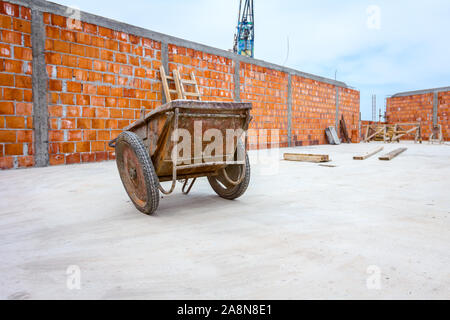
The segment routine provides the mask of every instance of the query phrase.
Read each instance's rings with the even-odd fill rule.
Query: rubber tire
[[[138,210],[145,214],[151,215],[158,209],[160,198],[158,184],[159,180],[157,176],[153,165],[147,150],[144,145],[141,138],[134,133],[129,131],[125,131],[120,134],[116,142],[116,151],[119,145],[125,143],[129,145],[135,154],[142,168],[144,178],[146,187],[147,201],[145,206],[140,206],[134,201],[126,187],[120,168],[120,163],[119,165],[121,155],[116,153],[116,162],[122,182],[127,193],[133,203]]]
[[[246,170],[244,180],[239,184],[229,189],[225,190],[221,184],[219,184],[214,176],[208,176],[208,180],[213,190],[221,197],[225,199],[232,200],[238,198],[244,194],[248,187],[250,180],[250,176],[251,172],[250,169],[250,165],[247,153],[246,151],[245,154]],[[239,144],[238,147],[240,148],[244,148],[242,144]]]

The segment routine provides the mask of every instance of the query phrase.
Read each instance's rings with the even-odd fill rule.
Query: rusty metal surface
[[[145,180],[142,167],[135,153],[131,147],[126,143],[121,144],[121,150],[117,150],[124,156],[118,157],[119,161],[120,159],[118,168],[124,178],[123,182],[127,191],[129,192],[129,196],[133,199],[135,203],[141,207],[144,207],[145,203],[148,201],[147,197]]]
[[[226,154],[226,129],[238,129],[247,130],[251,118],[250,111],[252,107],[251,103],[217,102],[209,102],[193,100],[175,100],[156,109],[124,129],[136,133],[143,141],[145,146],[149,151],[156,173],[161,181],[169,181],[173,175],[173,169],[171,153],[175,143],[170,139],[174,129],[174,115],[176,108],[178,112],[178,119],[177,128],[187,130],[191,135],[191,157],[182,159],[176,164],[181,166],[177,171],[178,178],[196,177],[215,174],[219,170],[227,166],[223,162],[231,159],[234,155],[235,149]],[[201,139],[208,129],[218,129],[223,135],[223,155],[214,155],[214,159],[194,159],[194,123],[200,120],[202,124],[201,131],[195,133],[200,135],[202,150],[211,142]],[[190,166],[188,164],[203,162],[216,162],[210,165]],[[237,137],[235,144],[237,146]]]

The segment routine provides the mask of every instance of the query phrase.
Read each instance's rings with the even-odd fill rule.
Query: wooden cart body
[[[225,186],[223,190],[212,181],[213,188],[219,195],[230,199],[237,196],[245,191],[246,187],[231,193],[232,189],[244,181],[245,172],[250,172],[245,167],[248,160],[245,151],[245,143],[239,142],[248,129],[251,118],[250,112],[252,107],[251,103],[217,102],[212,102],[193,100],[176,100],[159,107],[146,115],[142,114],[141,118],[125,128],[123,134],[134,135],[138,137],[141,153],[143,149],[148,155],[157,177],[157,187],[163,194],[170,194],[174,190],[176,181],[184,180],[183,192],[187,194],[198,177],[209,177],[220,176]],[[110,142],[110,146],[116,147],[116,157],[119,169],[125,188],[138,209],[149,214],[150,209],[142,210],[143,204],[149,198],[138,189],[149,188],[143,176],[142,166],[146,166],[147,160],[141,157],[139,165],[136,152],[126,151],[127,155],[123,155],[122,148],[117,148],[115,143],[121,143],[121,135]],[[223,148],[214,148],[214,152],[206,152],[208,145],[216,141],[217,137],[222,137],[219,141]],[[172,185],[168,191],[163,188],[159,182],[172,181]],[[191,177],[193,179],[189,189],[185,191],[186,184]],[[238,149],[244,151],[244,158],[237,157]],[[238,172],[235,167],[244,165]],[[189,146],[180,150],[180,145]],[[248,177],[244,183],[248,184]],[[129,160],[123,159],[129,156]]]

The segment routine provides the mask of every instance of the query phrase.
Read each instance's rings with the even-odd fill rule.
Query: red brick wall
[[[127,126],[138,118],[142,107],[150,111],[163,103],[159,68],[162,63],[162,44],[154,40],[71,19],[44,11],[43,20],[45,31],[45,60],[48,77],[49,155],[49,164],[54,165],[107,160],[114,158],[114,153],[107,143],[118,135],[123,127]],[[0,1],[0,168],[33,166],[33,134],[31,16],[30,9]],[[253,103],[253,118],[249,132],[251,148],[288,147],[288,73],[245,62],[238,62],[239,66],[239,85],[241,101]],[[295,146],[326,143],[324,129],[335,124],[335,86],[303,77],[292,76],[292,140]],[[235,101],[235,62],[229,58],[168,43],[168,59],[169,73],[176,67],[186,79],[194,71],[204,100]],[[359,109],[359,91],[340,88],[340,104],[339,111],[345,115],[350,133],[357,128]],[[258,139],[267,143],[258,145]]]
[[[169,69],[170,73],[175,69],[179,69],[180,74],[183,78],[190,79],[190,73],[194,72],[199,88],[204,100],[219,101],[233,101],[234,97],[234,63],[231,59],[191,49],[169,44],[168,47]]]
[[[430,134],[433,121],[433,104],[434,92],[405,96],[392,97],[387,99],[386,113],[387,117],[387,122],[391,124],[402,123],[420,122],[422,130],[422,139],[428,139]],[[445,139],[450,140],[449,108],[450,102],[450,91],[445,92],[438,92],[438,123],[442,125],[443,133]],[[413,139],[414,135],[409,135],[407,139]]]
[[[359,134],[359,120],[360,104],[359,106],[360,99],[360,95],[359,91],[354,90],[347,88],[339,88],[339,121],[343,114],[345,122],[347,129],[348,134],[354,144],[360,141]]]
[[[309,79],[296,76],[292,76],[292,134],[293,146],[310,145],[323,144],[327,143],[325,133],[325,129],[330,126],[335,126],[336,110],[336,90],[334,85],[319,82]]]
[[[123,128],[138,119],[142,106],[149,110],[161,104],[161,87],[158,70],[161,58],[161,46],[158,42],[79,21],[73,22],[62,16],[44,13],[44,21],[46,28],[46,59],[49,82],[49,103],[48,110],[50,119],[49,138],[49,153],[51,165],[107,160],[115,158],[113,151],[106,143],[117,136]]]
[[[253,117],[248,133],[249,137],[249,147],[252,149],[278,147],[288,147],[288,106],[287,102],[288,84],[288,75],[282,72],[246,63],[240,63],[240,97],[242,102],[251,102],[253,107],[251,113]],[[267,129],[277,129],[278,131],[272,131]]]
[[[0,168],[26,167],[34,165],[33,148],[32,88],[32,81],[31,77],[32,71],[31,28],[31,13],[30,9],[4,2],[0,2],[0,74]]]

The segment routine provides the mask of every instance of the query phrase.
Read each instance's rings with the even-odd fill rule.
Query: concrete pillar
[[[42,12],[32,8],[32,21],[31,25],[32,31],[31,37],[32,45],[32,57],[33,55],[32,66],[33,70],[32,77],[33,105],[34,148],[35,166],[40,167],[48,166],[49,162],[48,141],[48,125],[49,121],[48,112],[48,103],[47,99],[48,91],[48,79],[45,60],[45,29]]]
[[[161,63],[167,75],[168,73],[169,75],[168,50],[168,43],[166,42],[161,42]],[[163,88],[161,88],[162,92],[162,99],[164,105],[167,102]]]
[[[335,123],[335,128],[337,133],[338,133],[339,123],[339,88],[340,87],[336,86],[336,106]]]
[[[436,126],[438,123],[438,93],[436,90],[433,95],[433,126]]]
[[[237,60],[233,60],[234,66],[234,101],[237,102],[241,102],[240,93],[240,62]]]
[[[287,105],[288,129],[287,127],[288,141],[288,147],[292,147],[292,75],[288,73],[288,88]]]

